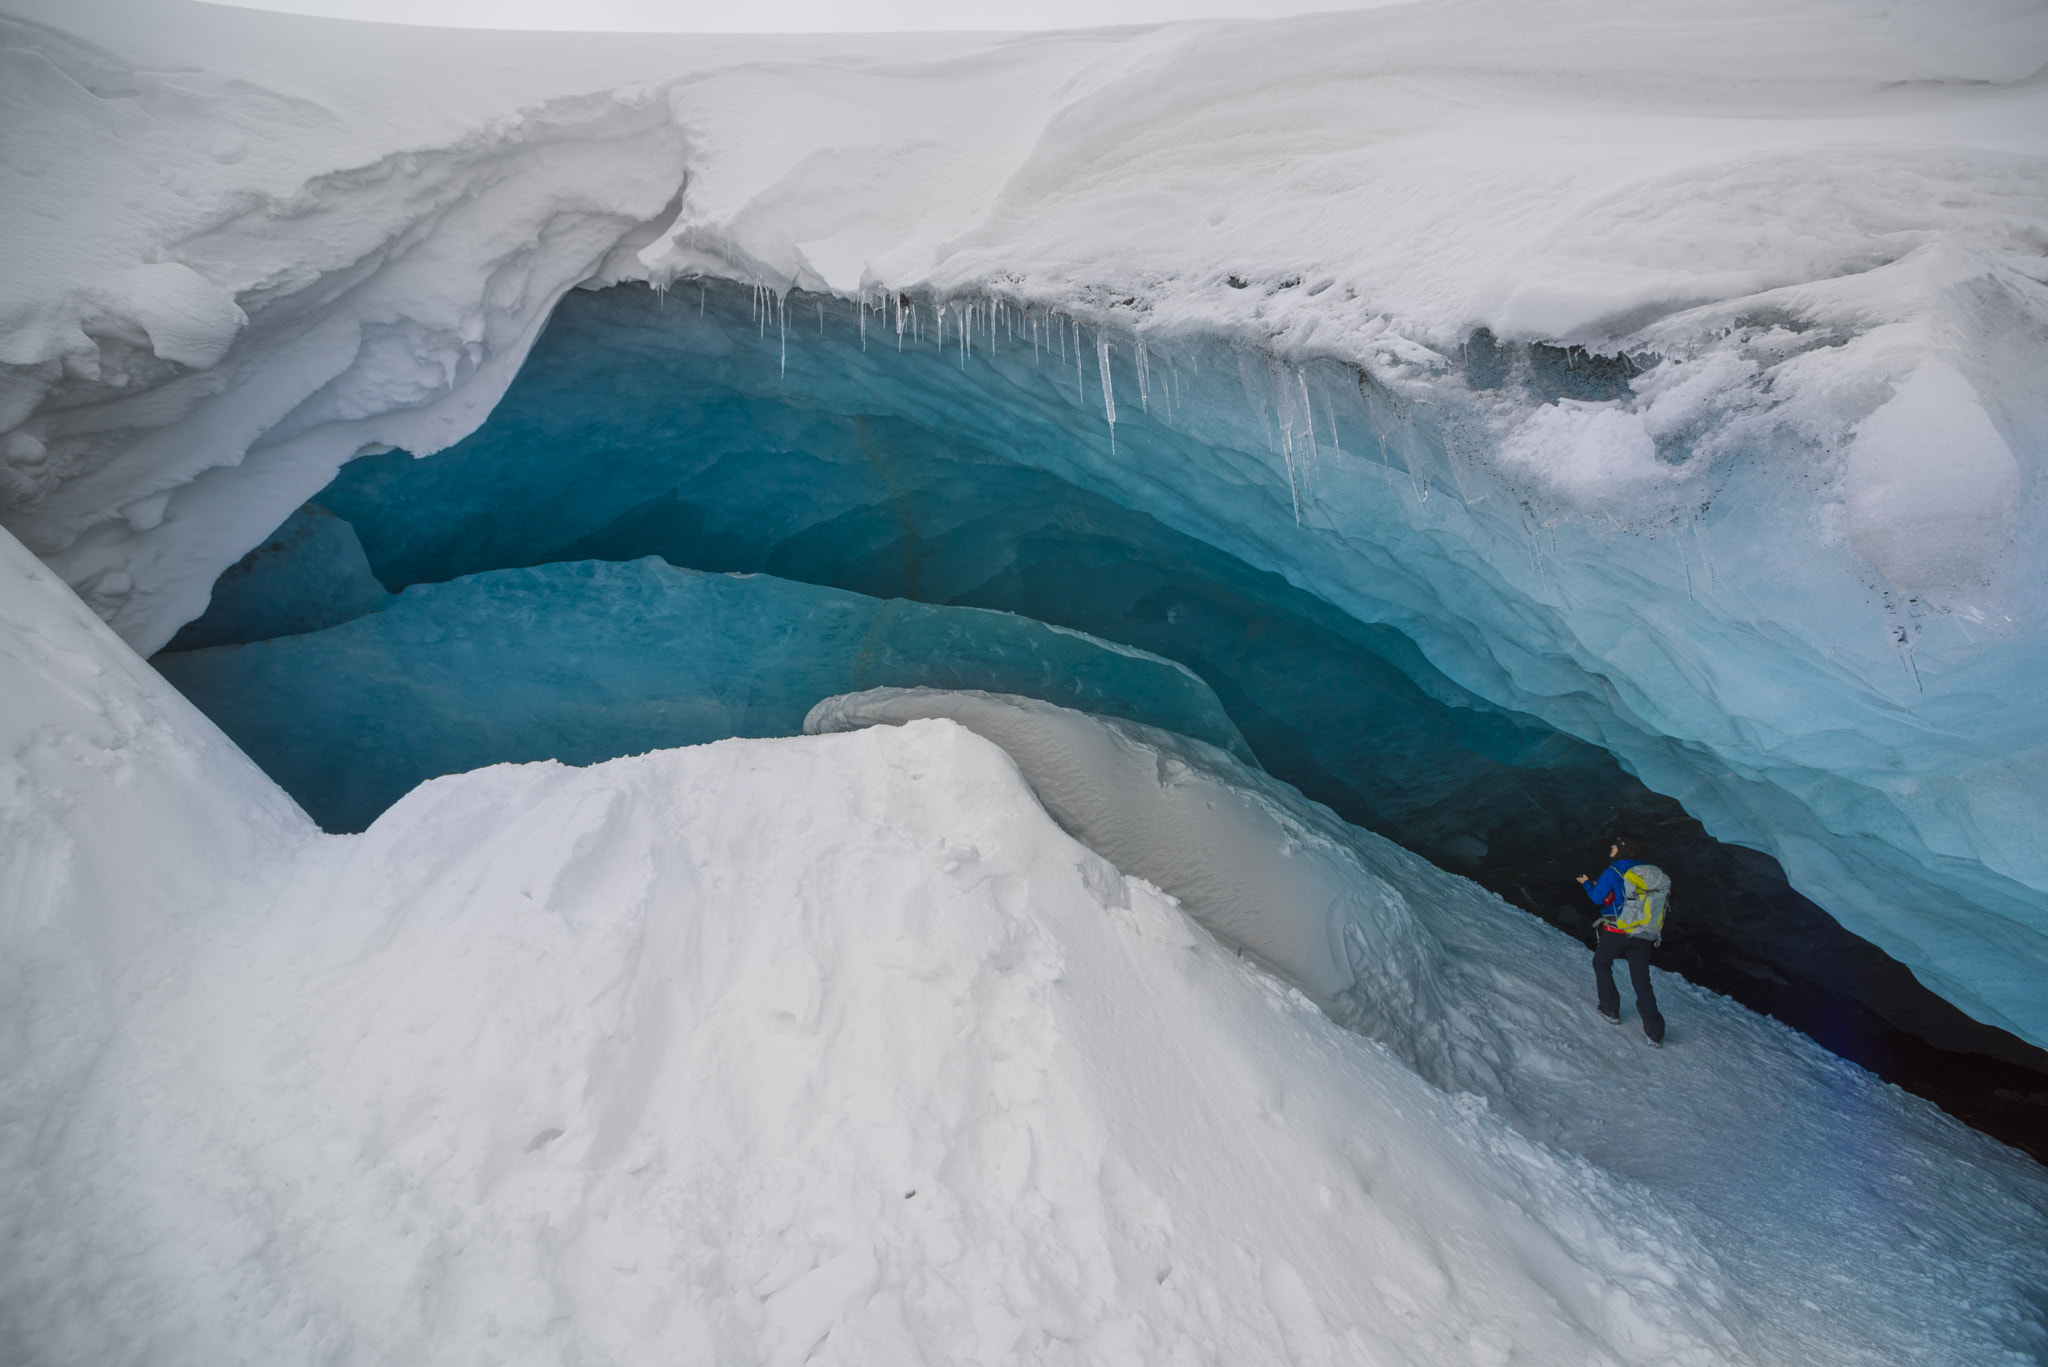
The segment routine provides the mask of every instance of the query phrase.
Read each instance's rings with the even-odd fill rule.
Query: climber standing
[[[1595,880],[1583,874],[1576,878],[1603,913],[1596,924],[1597,940],[1593,962],[1600,1015],[1613,1025],[1620,1022],[1620,998],[1612,973],[1615,958],[1626,957],[1646,1040],[1651,1047],[1662,1047],[1666,1024],[1657,1006],[1649,973],[1650,952],[1660,941],[1670,883],[1663,871],[1634,857],[1637,851],[1629,840],[1617,838],[1610,848],[1611,866]]]

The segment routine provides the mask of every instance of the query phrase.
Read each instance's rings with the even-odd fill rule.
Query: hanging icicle
[[[1320,470],[1320,452],[1313,421],[1312,403],[1306,383],[1305,372],[1297,369],[1295,376],[1303,405],[1304,425],[1309,444],[1310,457],[1309,480],[1312,490],[1319,480]]]
[[[1290,424],[1283,420],[1280,422],[1281,438],[1281,452],[1287,474],[1295,524],[1299,527],[1302,523],[1300,494],[1293,455],[1292,429]]]
[[[1106,422],[1109,430],[1111,454],[1115,453],[1115,431],[1116,415],[1114,402],[1109,339],[1105,334],[1098,332],[1097,341],[1097,351]]]

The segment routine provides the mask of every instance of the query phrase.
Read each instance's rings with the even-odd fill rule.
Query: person
[[[1638,851],[1628,839],[1618,837],[1610,847],[1610,867],[1595,880],[1582,874],[1577,879],[1593,902],[1604,911],[1597,924],[1594,965],[1598,1013],[1611,1024],[1620,1024],[1620,997],[1612,974],[1615,959],[1626,958],[1646,1041],[1652,1047],[1661,1047],[1667,1028],[1657,1005],[1649,973],[1649,957],[1662,934],[1663,896],[1670,886],[1660,871],[1634,857]],[[1641,888],[1643,874],[1632,883],[1626,876],[1630,869],[1641,869],[1653,876],[1654,900],[1646,908]]]

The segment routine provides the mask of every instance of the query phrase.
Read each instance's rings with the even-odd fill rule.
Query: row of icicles
[[[1049,358],[1073,366],[1079,405],[1086,407],[1086,347],[1082,321],[1065,312],[993,298],[919,301],[901,292],[863,288],[854,299],[862,351],[867,350],[871,314],[894,333],[897,351],[929,341],[942,351],[951,341],[963,371],[981,338],[992,353],[1002,342],[1032,346],[1034,366]],[[1270,354],[1239,347],[1237,358],[1246,404],[1257,417],[1269,450],[1284,464],[1295,524],[1302,525],[1304,497],[1318,497],[1324,444],[1339,456],[1344,453],[1329,386],[1320,382],[1311,388],[1306,367],[1287,365]],[[1383,423],[1375,418],[1363,372],[1348,366],[1357,385],[1365,422],[1377,439],[1380,466],[1391,486],[1401,468],[1419,502],[1429,502],[1434,479],[1416,468],[1404,449],[1397,468]],[[1161,356],[1157,376],[1145,339],[1132,337],[1141,412],[1148,414],[1156,377],[1168,423],[1186,384],[1170,357]],[[790,295],[768,286],[748,286],[759,336],[773,319],[779,331],[782,373],[786,375]],[[1116,410],[1110,332],[1098,327],[1093,343],[1111,452],[1116,451]],[[1458,493],[1468,508],[1491,497],[1490,491],[1474,496],[1464,488],[1459,448],[1464,445],[1454,421],[1443,425],[1444,456]],[[1523,520],[1536,569],[1547,594],[1550,586],[1537,521]],[[1715,576],[1703,529],[1690,517],[1684,524],[1697,542],[1709,594],[1715,591]],[[1677,544],[1688,599],[1696,592],[1691,559],[1681,537]],[[820,335],[824,335],[827,295],[814,295]],[[1402,404],[1391,395],[1396,423],[1403,423]],[[700,314],[709,283],[700,277]],[[1318,396],[1325,412],[1316,414]]]
[[[1054,357],[1062,367],[1072,360],[1079,399],[1085,404],[1086,347],[1082,321],[1060,311],[1017,304],[998,298],[920,302],[905,293],[862,289],[854,301],[862,350],[867,351],[870,315],[882,320],[894,334],[897,351],[929,341],[942,350],[951,340],[963,371],[981,337],[992,352],[1003,342],[1031,345],[1035,364]],[[1296,524],[1301,522],[1304,487],[1318,484],[1323,446],[1305,371],[1288,367],[1292,384],[1276,373],[1270,375],[1275,423],[1254,395],[1251,375],[1243,376],[1248,400],[1266,433],[1268,445],[1285,463]],[[759,284],[748,286],[753,317],[763,338],[771,319],[778,328],[781,372],[787,374],[790,294]],[[1110,333],[1098,328],[1093,346],[1111,452],[1115,452],[1117,414]],[[1149,414],[1155,376],[1150,352],[1143,338],[1132,339],[1141,412]],[[1169,423],[1182,381],[1170,359],[1156,378]],[[1332,400],[1324,393],[1321,427],[1335,452],[1342,453]],[[820,335],[824,334],[826,295],[814,295]],[[700,279],[700,314],[709,283]],[[1269,356],[1268,370],[1279,367]]]

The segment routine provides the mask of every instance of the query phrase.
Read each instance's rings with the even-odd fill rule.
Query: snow
[[[423,784],[362,835],[326,836],[141,659],[203,611],[213,582],[357,454],[442,451],[482,425],[571,287],[707,275],[762,287],[757,376],[786,377],[791,287],[859,303],[858,336],[958,348],[1019,319],[1076,389],[985,405],[988,428],[1028,410],[1076,436],[1048,460],[1089,488],[1409,639],[1458,689],[1604,746],[1723,835],[1773,850],[1799,885],[1973,1014],[2048,1044],[2043,361],[2044,13],[2027,4],[1431,2],[1360,15],[1047,35],[754,39],[399,32],[177,3],[5,0],[0,78],[0,580],[0,1349],[26,1363],[412,1360],[2023,1363],[2047,1355],[2048,1199],[2040,1168],[1770,1022],[1669,977],[1662,1053],[1590,1017],[1581,946],[1210,750],[1100,720],[957,697],[902,725],[666,750],[592,766],[500,765]],[[904,702],[866,698],[838,716],[900,721]],[[925,367],[879,383],[941,394]],[[1025,374],[1016,340],[989,371]]]
[[[1585,1010],[1585,950],[1451,875],[1338,822],[1217,750],[1038,704],[956,694],[894,694],[1011,726],[1012,755],[951,719],[663,751],[585,768],[508,764],[426,783],[361,836],[321,836],[48,574],[4,544],[22,585],[5,612],[4,687],[31,704],[10,716],[3,819],[42,838],[1,844],[10,986],[0,1010],[10,1120],[1,1130],[0,1340],[24,1363],[650,1359],[684,1362],[2003,1362],[2039,1355],[2046,1189],[2040,1168],[1732,1002],[1659,975],[1672,1043],[1656,1054]],[[1375,998],[1374,1040],[1349,1031],[1046,815],[1062,754],[1114,779],[1120,840],[1136,862],[1201,792],[1254,823],[1285,823],[1320,877],[1346,879],[1346,931],[1427,956],[1414,999]],[[1271,910],[1210,906],[1253,932]]]
[[[1018,764],[1049,816],[1120,870],[1155,883],[1223,943],[1248,953],[1328,1008],[1350,993],[1376,1005],[1429,992],[1433,985],[1429,954],[1355,899],[1372,881],[1349,855],[1349,832],[1339,821],[1305,825],[1300,814],[1320,815],[1285,785],[1238,765],[1213,746],[1138,723],[1114,721],[1031,699],[972,690],[878,688],[821,701],[807,716],[803,730],[814,735],[937,717],[950,718],[1003,748]]]

